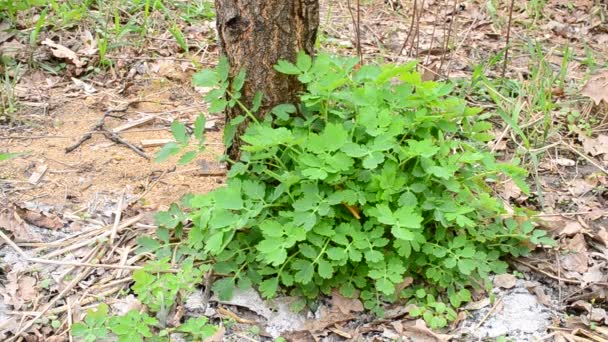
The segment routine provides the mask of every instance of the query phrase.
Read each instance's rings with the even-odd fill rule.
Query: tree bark
[[[319,0],[215,0],[217,23],[221,53],[227,56],[230,66],[230,74],[233,78],[241,69],[245,69],[247,73],[246,81],[242,91],[241,101],[249,108],[256,92],[260,91],[265,95],[257,115],[261,118],[276,105],[284,103],[296,103],[298,93],[301,89],[301,85],[295,77],[281,74],[272,68],[281,58],[294,62],[297,54],[301,50],[313,55],[319,21]],[[235,161],[240,160],[240,136],[245,130],[248,122],[244,121],[239,127],[232,144],[228,150],[228,156]],[[242,113],[238,106],[226,110],[226,122]]]

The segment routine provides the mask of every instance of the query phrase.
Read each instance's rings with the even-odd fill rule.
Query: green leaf
[[[198,155],[198,152],[196,151],[190,151],[186,153],[179,159],[178,164],[183,165],[187,164],[194,160]]]
[[[297,56],[297,60],[296,62],[297,68],[304,72],[308,71],[311,67],[312,65],[312,58],[303,51],[299,51]]]
[[[295,259],[292,263],[292,268],[297,271],[294,276],[294,280],[298,283],[303,284],[307,284],[311,282],[314,274],[314,265],[309,261],[301,259]]]
[[[246,72],[245,69],[240,69],[240,70],[236,77],[233,79],[232,86],[234,92],[239,92],[242,88],[244,84],[246,76]]]
[[[259,289],[261,294],[264,298],[271,298],[275,296],[277,292],[279,281],[278,277],[274,277],[263,281],[260,285]]]
[[[284,74],[293,75],[297,75],[301,74],[301,70],[290,62],[283,60],[279,60],[277,64],[274,67],[274,69]]]
[[[319,276],[320,276],[325,279],[331,279],[333,275],[334,270],[332,264],[329,262],[323,259],[319,259],[318,262],[318,270]]]
[[[174,142],[170,142],[166,144],[165,144],[161,150],[157,153],[155,160],[155,162],[159,163],[164,161],[175,155],[181,151],[181,147],[176,143]]]
[[[293,104],[282,104],[275,106],[271,111],[276,117],[282,120],[288,120],[291,114],[292,114],[296,113],[297,109],[296,108]]]
[[[222,300],[230,300],[234,294],[235,286],[234,279],[229,277],[216,280],[213,284],[212,289],[218,296]]]
[[[213,114],[214,113],[219,113],[223,112],[228,105],[228,101],[225,99],[222,98],[211,101],[209,109],[209,113]]]
[[[187,134],[185,125],[180,122],[176,120],[172,122],[171,128],[172,134],[176,141],[182,145],[187,145],[189,140],[189,138]]]
[[[221,209],[225,209],[238,210],[243,208],[243,201],[241,195],[241,187],[230,184],[227,186],[219,189],[215,191],[214,196],[215,201],[217,208]]]
[[[263,98],[264,96],[262,92],[258,91],[257,91],[254,96],[252,103],[251,111],[254,113],[256,113],[259,109],[262,103]]]
[[[199,87],[212,87],[218,85],[219,79],[217,72],[215,70],[205,69],[194,74],[192,81],[193,85]]]
[[[201,113],[197,118],[194,123],[194,127],[193,134],[195,138],[199,140],[199,144],[204,142],[204,136],[206,121],[206,119],[205,115]]]
[[[459,260],[458,261],[458,268],[462,274],[466,275],[470,275],[475,268],[477,267],[477,263],[475,260],[471,259],[461,259]]]
[[[11,159],[15,158],[21,154],[18,153],[0,153],[0,161],[8,160]]]
[[[228,80],[230,67],[226,56],[221,56],[217,65],[216,69],[218,77],[220,82],[225,82]]]

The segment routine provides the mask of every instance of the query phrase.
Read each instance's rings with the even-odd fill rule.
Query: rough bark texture
[[[220,43],[221,53],[227,56],[231,67],[231,76],[235,76],[242,67],[247,71],[247,77],[242,93],[242,102],[249,106],[256,92],[260,91],[265,95],[258,115],[263,116],[276,105],[283,103],[295,103],[301,86],[295,77],[280,74],[272,68],[280,58],[294,62],[298,51],[303,50],[309,54],[313,53],[319,21],[319,0],[215,0],[217,27]],[[240,155],[240,136],[245,129],[248,122],[244,122],[239,128],[228,154],[234,160],[238,160]],[[236,106],[226,112],[227,122],[242,113]]]

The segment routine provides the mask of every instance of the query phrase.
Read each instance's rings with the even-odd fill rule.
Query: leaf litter
[[[108,106],[144,98],[153,100],[129,109],[124,116],[131,121],[141,118],[141,113],[160,115],[159,119],[123,133],[131,141],[170,138],[168,123],[177,118],[189,123],[205,107],[189,108],[199,96],[189,88],[189,75],[194,69],[167,31],[155,42],[147,41],[141,50],[125,47],[112,51],[116,64],[112,72],[79,79],[96,62],[100,44],[92,29],[57,32],[59,38],[42,36],[39,45],[31,48],[25,37],[0,27],[0,55],[25,63],[32,54],[35,61],[52,64],[58,59],[68,65],[57,76],[32,70],[7,70],[17,82],[15,89],[22,106],[17,119],[9,122],[16,130],[1,133],[9,152],[33,151],[0,168],[2,199],[7,203],[0,215],[0,227],[32,257],[56,254],[52,259],[66,265],[20,263],[3,265],[7,276],[1,291],[5,307],[13,311],[45,310],[44,305],[35,301],[43,296],[57,299],[47,312],[64,322],[56,332],[65,331],[70,309],[78,319],[88,307],[99,303],[95,298],[76,296],[84,290],[109,296],[127,288],[129,269],[85,268],[73,265],[95,260],[90,251],[109,249],[101,242],[91,242],[71,251],[65,247],[91,241],[105,233],[113,218],[116,198],[125,188],[133,200],[144,194],[140,201],[130,202],[123,212],[123,222],[167,205],[189,191],[207,191],[222,184],[222,176],[207,177],[208,167],[174,170],[139,160],[133,153],[96,136],[75,156],[65,155],[62,150],[86,132]],[[556,110],[549,113],[553,124],[571,125],[549,138],[549,144],[564,140],[580,153],[559,147],[550,148],[541,165],[552,164],[539,173],[542,196],[522,196],[512,184],[503,184],[497,189],[503,197],[541,211],[538,216],[561,243],[557,251],[540,251],[512,267],[523,275],[523,280],[509,274],[494,278],[499,306],[483,297],[467,305],[469,317],[460,320],[460,327],[478,327],[491,334],[506,334],[519,340],[550,336],[563,340],[608,338],[606,326],[606,252],[608,248],[606,179],[597,165],[606,169],[608,139],[606,134],[607,70],[598,70],[579,90],[563,86],[551,89],[555,102],[570,113],[579,112],[584,120],[572,121]],[[361,44],[366,58],[385,58],[400,62],[416,57],[435,76],[471,77],[474,64],[487,60],[505,47],[507,2],[491,9],[486,2],[474,1],[459,4],[454,11],[442,2],[431,0],[417,3],[422,18],[410,36],[410,20],[414,10],[412,3],[393,8],[380,1],[362,5]],[[585,62],[587,49],[597,56],[606,56],[607,37],[600,19],[592,14],[596,3],[578,0],[571,9],[564,1],[547,1],[539,17],[530,8],[517,1],[512,37],[539,36],[546,60],[558,69],[562,60],[553,47],[568,46],[575,58],[569,61],[565,79],[574,82],[584,79],[590,67]],[[312,337],[355,338],[359,336],[381,339],[408,337],[413,340],[442,340],[471,337],[456,327],[453,331],[433,332],[400,308],[390,323],[377,321],[360,311],[360,303],[333,295],[315,312],[292,318],[292,323],[304,319],[308,327],[301,336]],[[356,46],[346,1],[323,2],[322,17],[326,39],[323,48],[348,53]],[[278,313],[256,295],[248,293],[249,306],[228,303],[229,311],[246,321]],[[529,57],[513,57],[506,75],[524,83],[531,75]],[[37,199],[56,206],[56,213],[7,205],[23,197]],[[131,237],[149,232],[152,221],[142,219],[119,233],[119,241],[132,241]],[[183,27],[189,40],[212,40],[214,24],[208,20],[199,31],[193,26]],[[520,142],[508,133],[496,142],[495,150],[509,158]],[[41,156],[49,168],[36,186],[26,183]],[[53,330],[47,324],[33,323],[28,336],[51,336]],[[113,247],[100,264],[119,266],[124,259]],[[199,61],[203,65],[213,64],[218,49],[211,44]],[[5,241],[1,251],[6,261],[20,259]],[[122,298],[116,298],[115,310],[137,304]],[[519,336],[503,329],[505,322],[521,327]],[[525,322],[515,319],[518,311],[537,315]],[[472,103],[491,109],[488,99],[471,98]],[[221,134],[209,132],[217,148],[221,153]],[[499,66],[485,69],[490,78],[501,74]],[[216,341],[231,335],[235,330],[218,331]],[[33,136],[46,135],[44,139],[5,138],[12,136]],[[79,282],[73,284],[68,280],[82,273],[87,272]],[[528,323],[541,320],[537,330],[526,328]],[[122,119],[111,119],[111,128],[125,123]],[[553,330],[549,317],[559,323],[562,330]],[[130,248],[126,260],[135,260],[134,248]],[[67,288],[70,295],[58,296],[56,292]],[[216,308],[206,313],[218,320]],[[171,83],[161,87],[154,77]],[[43,130],[22,123],[36,122]],[[452,24],[451,37],[444,25]],[[407,37],[403,55],[398,53]],[[55,127],[52,120],[60,120],[63,124]],[[51,118],[39,114],[50,110]],[[14,321],[14,316],[1,316]],[[108,285],[121,280],[126,283]]]

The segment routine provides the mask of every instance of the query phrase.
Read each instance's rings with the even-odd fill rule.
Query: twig
[[[105,228],[106,231],[98,235],[93,236],[87,240],[72,244],[68,246],[58,250],[52,252],[45,255],[44,258],[46,259],[54,257],[83,247],[88,245],[99,239],[107,237],[111,234],[110,227]],[[141,214],[125,220],[117,229],[121,230],[134,224],[143,218]]]
[[[414,0],[412,18],[409,30],[405,40],[404,41],[400,49],[399,54],[400,55],[402,54],[408,42],[414,27],[415,22],[417,13],[417,0]]]
[[[124,199],[126,191],[126,189],[124,189],[119,200],[115,214],[115,216],[113,225],[110,237],[110,243],[113,243],[116,238],[118,230],[118,227],[121,220],[123,208]]]
[[[92,138],[92,135],[94,131],[96,131],[100,130],[104,127],[105,121],[105,119],[109,113],[110,112],[104,112],[104,113],[101,119],[86,133],[75,143],[74,144],[69,146],[65,149],[65,153],[69,153],[73,151],[79,147],[82,144],[88,140]]]
[[[577,280],[570,279],[564,278],[559,277],[540,269],[526,262],[519,260],[514,260],[516,259],[512,260],[517,263],[519,263],[536,271],[551,278],[555,280],[561,281],[565,283],[576,284],[582,284],[582,282]]]
[[[347,5],[355,30],[355,36],[357,53],[358,55],[360,60],[360,64],[363,64],[363,56],[361,48],[360,25],[360,0],[357,0],[357,15],[356,19],[355,16],[352,10],[351,5],[351,1],[347,0]]]
[[[103,129],[103,135],[108,139],[116,143],[125,145],[125,146],[129,148],[139,155],[147,160],[149,160],[150,159],[143,150],[142,150],[138,147],[130,143],[122,138],[117,134],[113,132],[106,129]]]
[[[452,17],[449,24],[447,35],[444,48],[444,52],[442,55],[439,67],[437,73],[440,74],[444,63],[446,58],[445,58],[447,53],[450,52],[449,47],[449,45],[452,33],[453,27],[453,23],[455,20],[456,15],[457,11],[457,0],[454,0],[454,3],[452,11]],[[449,69],[446,68],[446,78],[449,77]],[[446,21],[447,19],[447,12],[446,14]]]
[[[509,18],[508,23],[506,40],[505,49],[505,53],[503,66],[502,75],[502,79],[504,79],[506,74],[506,71],[508,63],[508,58],[510,41],[510,37],[512,21],[512,16],[514,5],[514,0],[511,0],[509,11]]]
[[[20,336],[23,333],[32,327],[52,306],[66,295],[70,291],[82,280],[88,276],[91,270],[92,269],[88,268],[81,273],[76,276],[59,294],[49,301],[42,311],[39,312],[34,318],[29,321],[12,337],[6,341],[9,342],[16,341]]]
[[[567,143],[562,141],[562,145],[566,146],[569,149],[588,161],[590,163],[599,169],[599,170],[608,175],[608,171],[595,161],[591,158],[587,156],[583,153],[579,151],[574,147]]]
[[[477,323],[473,330],[474,331],[478,330],[483,324],[496,310],[498,306],[502,303],[503,299],[502,297],[496,301],[494,305],[488,312],[481,320],[481,321]]]
[[[139,266],[115,265],[111,264],[87,263],[81,262],[63,261],[51,260],[40,258],[30,257],[19,247],[5,234],[0,230],[0,237],[6,243],[21,256],[24,260],[28,262],[46,264],[66,266],[85,267],[107,268],[110,269],[119,269],[138,270],[143,268]]]

